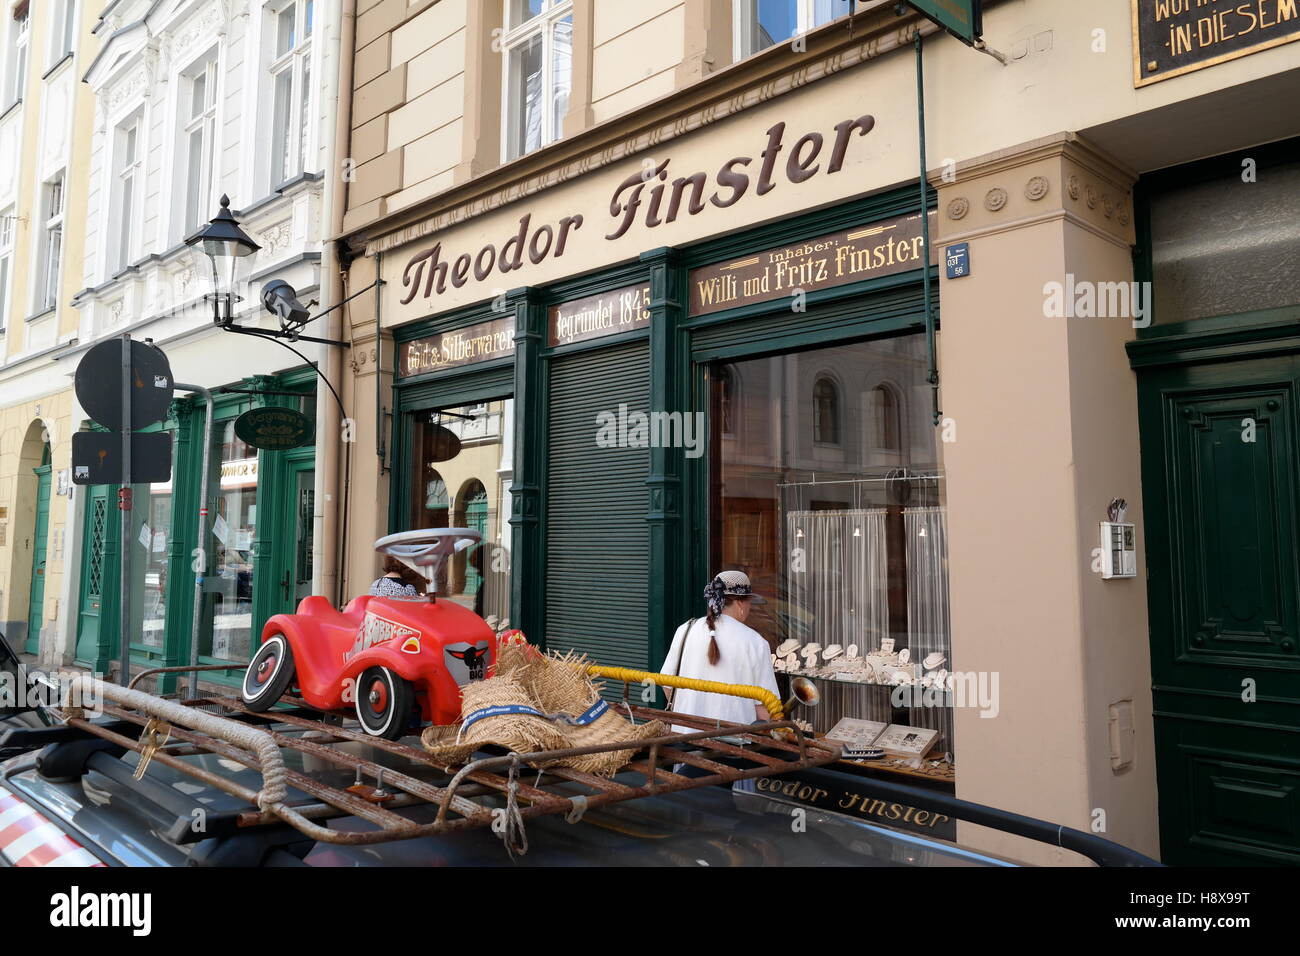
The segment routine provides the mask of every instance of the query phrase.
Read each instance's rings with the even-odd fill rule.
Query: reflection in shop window
[[[253,549],[258,515],[258,451],[238,438],[232,419],[219,425],[214,453],[219,462],[219,493],[216,500],[216,514],[212,517],[209,541],[214,579],[212,592],[205,602],[205,626],[210,656],[225,660],[248,660],[250,652],[254,561]]]
[[[719,419],[724,437],[735,437],[735,424],[734,407],[736,391],[736,378],[734,368],[729,365],[719,366],[716,372],[719,415]]]
[[[899,450],[899,412],[897,399],[891,388],[882,384],[872,390],[869,397],[872,431],[875,447],[883,450],[894,451]]]
[[[503,161],[510,161],[556,141],[563,135],[563,124],[572,87],[573,14],[571,0],[511,0],[507,4],[506,31],[501,41],[504,58],[504,114]]]
[[[941,706],[892,707],[889,684],[875,684],[865,659],[887,660],[890,640],[896,653],[907,648],[912,664],[900,667],[919,681],[952,667],[949,633],[945,495],[939,442],[930,420],[924,336],[905,336],[736,362],[713,370],[711,446],[714,465],[710,510],[711,569],[743,569],[769,603],[754,607],[748,622],[766,638],[774,652],[782,646],[781,666],[819,681],[824,705],[803,715],[824,733],[843,716],[938,730],[937,754],[952,750],[952,719],[947,697],[940,695]],[[745,393],[733,399],[734,428],[743,441],[718,428],[719,388],[739,377],[746,382]],[[833,436],[841,448],[830,467],[816,447]],[[943,660],[928,670],[921,662]]]
[[[853,0],[733,0],[734,41],[733,52],[737,61],[774,45],[785,42],[852,12]]]
[[[481,532],[480,544],[457,555],[442,568],[435,585],[438,599],[451,599],[475,611],[497,630],[509,628],[509,543],[509,488],[512,480],[511,429],[512,399],[502,399],[470,405],[423,410],[412,413],[413,445],[411,510],[405,530],[446,527],[467,527]]]
[[[835,385],[827,376],[818,379],[814,387],[814,412],[813,417],[814,441],[825,444],[839,444],[839,404],[838,393]]]
[[[143,561],[133,561],[133,569],[140,566],[143,577],[143,589],[140,618],[142,624],[141,643],[152,648],[164,647],[168,578],[168,547],[171,535],[172,495],[172,481],[149,485],[147,506],[141,510],[138,497],[135,506],[145,518],[144,524],[136,529],[136,541],[143,552]]]

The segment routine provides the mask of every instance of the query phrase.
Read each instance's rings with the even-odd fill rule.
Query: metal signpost
[[[90,417],[108,430],[108,434],[78,433],[73,437],[73,482],[80,485],[119,483],[121,608],[120,613],[120,683],[129,683],[131,620],[132,484],[169,479],[171,472],[170,435],[136,435],[136,431],[163,420],[169,410],[174,385],[167,357],[151,343],[135,342],[125,332],[116,343],[110,339],[91,348],[79,363],[73,384],[78,401]]]
[[[929,190],[926,153],[923,57],[923,39],[919,25],[915,37],[919,140],[920,184],[920,206],[925,254],[922,259],[924,311],[928,361],[927,380],[931,387],[933,399],[933,425],[938,426],[942,417],[939,399],[939,377],[935,337],[936,329],[930,280],[931,247],[928,210]],[[895,9],[901,17],[910,8],[940,26],[967,45],[993,56],[1005,65],[1006,61],[1002,55],[987,48],[982,39],[982,0],[899,0]]]

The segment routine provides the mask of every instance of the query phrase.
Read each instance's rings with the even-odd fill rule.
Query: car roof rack
[[[700,728],[689,733],[524,754],[511,752],[451,765],[416,747],[371,736],[326,720],[293,697],[282,700],[293,709],[254,714],[238,699],[216,695],[180,703],[82,675],[69,688],[85,700],[101,701],[106,721],[88,719],[82,707],[64,707],[66,725],[141,755],[245,802],[246,810],[208,816],[208,835],[289,826],[314,842],[361,846],[491,826],[502,798],[517,825],[546,814],[565,814],[573,823],[589,808],[826,765],[840,757],[838,745],[804,737],[788,719],[741,726],[674,712],[670,717],[675,725]],[[285,766],[285,750],[375,779],[379,786],[336,787]],[[551,764],[565,757],[624,750],[636,752],[615,780]],[[260,773],[262,786],[256,790],[183,758],[194,753],[212,753]],[[436,783],[370,760],[332,743],[360,742],[407,760]],[[173,841],[191,839],[177,828],[187,807],[171,806],[170,796],[154,794],[155,803],[176,814],[164,834]],[[620,705],[635,722],[665,718],[665,712],[626,703]],[[421,823],[395,812],[421,806],[436,810],[434,822]],[[323,824],[349,817],[370,824],[368,829],[335,829]],[[775,739],[769,734],[774,729],[792,730],[792,739]],[[671,768],[682,763],[699,776],[676,774]],[[544,764],[536,779],[522,780],[529,768]],[[105,760],[95,756],[87,763],[100,771]],[[128,785],[119,772],[117,786]],[[303,796],[291,799],[290,788]]]

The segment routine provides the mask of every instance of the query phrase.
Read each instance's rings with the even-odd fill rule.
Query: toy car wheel
[[[414,686],[385,667],[372,667],[363,672],[358,682],[355,704],[358,718],[364,730],[370,735],[390,740],[397,740],[406,734],[415,700]]]
[[[289,688],[295,673],[295,666],[292,651],[285,637],[281,634],[275,634],[264,642],[254,655],[247,669],[242,686],[242,698],[250,710],[260,712],[268,710],[278,701]]]

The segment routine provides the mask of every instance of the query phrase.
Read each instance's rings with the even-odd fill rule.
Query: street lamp
[[[234,289],[237,260],[255,254],[261,247],[241,229],[230,209],[229,197],[222,194],[219,213],[205,226],[185,240],[186,244],[202,252],[210,260],[213,276],[213,297],[214,325],[228,327],[234,322],[233,305],[235,297]]]

